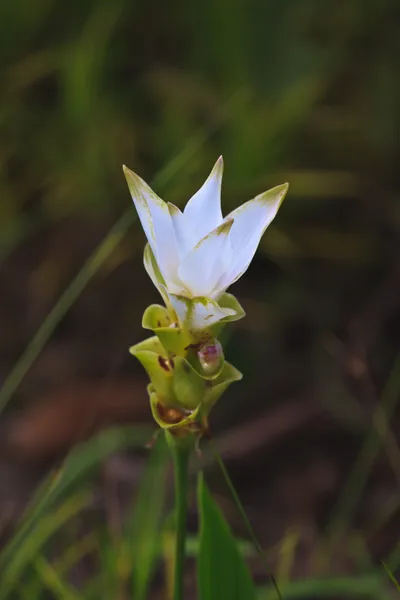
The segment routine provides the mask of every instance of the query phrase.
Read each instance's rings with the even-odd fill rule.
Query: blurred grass
[[[27,0],[21,0],[2,8],[0,62],[2,81],[0,97],[0,191],[3,207],[1,222],[4,232],[23,215],[34,221],[59,219],[68,214],[90,210],[93,214],[126,206],[126,196],[119,166],[126,161],[147,177],[184,147],[194,130],[220,115],[222,99],[244,86],[254,97],[251,109],[245,109],[202,150],[198,149],[195,160],[169,188],[172,201],[186,194],[193,173],[200,182],[202,173],[222,150],[226,157],[228,190],[234,190],[234,203],[250,182],[253,194],[267,174],[297,168],[300,176],[314,166],[314,178],[305,189],[314,196],[324,196],[324,189],[337,197],[347,192],[336,174],[330,178],[329,187],[318,181],[319,171],[346,169],[348,178],[353,178],[353,193],[360,194],[356,179],[386,176],[393,176],[394,154],[398,146],[395,126],[399,90],[391,17],[396,14],[396,1],[371,2],[319,3],[314,0],[258,3],[254,0],[250,5],[236,0],[234,10],[226,11],[222,0],[215,5],[209,0],[185,9],[176,1],[152,14],[152,3],[129,3],[125,0],[73,3],[67,9],[49,0],[37,2],[34,16],[29,13]]]
[[[384,445],[388,437],[389,424],[392,420],[399,401],[400,385],[400,354],[396,360],[381,397],[372,417],[372,427],[366,434],[364,442],[347,480],[346,485],[339,498],[337,505],[332,513],[327,533],[328,547],[334,545],[343,535],[347,528],[364,489],[380,448]]]
[[[86,553],[99,554],[105,581],[96,576],[95,583],[97,588],[94,597],[108,589],[111,597],[116,592],[109,589],[113,585],[118,588],[133,577],[133,587],[137,598],[143,597],[148,585],[155,557],[159,549],[158,539],[161,511],[163,507],[165,491],[165,467],[167,455],[164,440],[160,438],[148,463],[147,472],[143,477],[143,486],[128,520],[121,532],[96,532],[95,541],[92,534],[64,549],[64,556],[51,563],[41,553],[47,549],[50,540],[66,521],[88,509],[92,500],[88,487],[93,475],[105,458],[119,450],[135,447],[142,447],[151,433],[144,428],[130,428],[105,431],[93,438],[72,452],[56,475],[52,474],[37,493],[11,540],[0,553],[0,571],[2,575],[2,584],[0,588],[0,598],[9,598],[21,584],[30,587],[38,576],[43,586],[57,591],[58,597],[73,598],[80,597],[78,591],[74,592],[67,583],[66,576],[73,565],[78,563]],[[25,582],[23,576],[32,562],[34,569],[33,581]],[[101,535],[106,536],[106,543],[98,544]],[[153,496],[149,503],[149,485]],[[137,562],[140,555],[141,561]]]
[[[83,483],[88,475],[111,453],[130,446],[143,446],[149,438],[150,432],[143,427],[139,428],[126,427],[107,431],[93,438],[82,447],[77,447],[67,458],[60,470],[51,474],[38,490],[23,518],[21,525],[9,543],[2,551],[0,557],[0,569],[6,569],[8,563],[16,554],[30,536],[33,528],[40,524],[42,517],[73,491],[75,486]]]
[[[391,593],[385,590],[383,578],[378,574],[370,574],[356,578],[346,578],[342,577],[321,579],[312,579],[295,581],[288,583],[283,589],[285,600],[303,600],[304,598],[315,599],[321,599],[348,598],[362,600],[388,600],[393,597]],[[273,589],[259,592],[258,600],[275,600],[275,593]]]

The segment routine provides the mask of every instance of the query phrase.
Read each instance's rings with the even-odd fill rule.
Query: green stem
[[[183,600],[184,596],[184,569],[185,555],[186,533],[186,523],[188,503],[188,470],[190,450],[174,445],[172,449],[174,463],[175,481],[175,501],[176,523],[176,536],[175,557],[174,580],[174,589],[173,600]]]

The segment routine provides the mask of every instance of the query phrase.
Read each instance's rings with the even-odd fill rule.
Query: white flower
[[[171,303],[182,325],[189,320],[192,329],[202,329],[228,317],[234,318],[235,310],[221,306],[217,302],[230,285],[240,278],[247,269],[255,253],[264,232],[275,216],[288,190],[288,184],[283,184],[259,195],[239,207],[223,218],[221,210],[221,183],[224,163],[220,156],[205,183],[189,201],[183,212],[177,207],[160,199],[140,177],[124,166],[123,170],[142,225],[151,249],[146,248],[144,262],[147,272],[167,303]]]

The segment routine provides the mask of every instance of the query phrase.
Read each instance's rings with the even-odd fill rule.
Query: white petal
[[[215,287],[222,276],[225,264],[224,257],[226,251],[230,249],[229,242],[229,233],[233,225],[233,220],[231,219],[224,222],[201,240],[193,249],[181,263],[178,272],[179,277],[186,287],[190,291],[192,296],[201,296],[212,297]]]
[[[175,311],[182,327],[187,327],[194,330],[200,330],[205,329],[224,318],[236,314],[233,309],[225,308],[221,308],[216,302],[206,298],[200,298],[190,299],[172,294],[169,295],[171,304]]]
[[[170,283],[178,287],[180,283],[177,278],[178,262],[178,256],[176,240],[171,218],[167,204],[157,196],[153,190],[136,174],[124,166],[123,169],[135,205],[144,230],[160,270],[169,288]]]
[[[156,256],[156,242],[152,222],[151,213],[146,200],[141,191],[141,184],[142,180],[133,172],[123,165],[123,170],[126,180],[141,223],[146,236],[154,255]]]
[[[190,223],[187,223],[183,214],[178,207],[171,203],[168,203],[168,207],[171,217],[175,235],[180,260],[182,260],[189,252],[195,244],[195,235],[192,231]]]
[[[149,244],[146,244],[144,252],[144,263],[145,269],[147,273],[151,279],[153,283],[160,293],[166,303],[168,296],[165,290],[165,283],[163,278],[160,272],[153,253]]]
[[[191,230],[192,240],[192,247],[206,235],[222,223],[223,219],[221,209],[221,186],[223,170],[223,160],[221,156],[217,161],[205,183],[188,202],[183,212],[185,224]]]
[[[183,327],[186,321],[188,315],[189,309],[189,303],[188,305],[189,300],[185,297],[181,295],[169,294],[169,301],[175,312],[178,318],[181,327]]]
[[[239,207],[228,215],[226,219],[235,219],[229,235],[230,242],[232,250],[232,261],[230,266],[224,274],[222,279],[219,283],[220,289],[226,289],[246,271],[256,251],[264,231],[274,218],[288,190],[288,184],[283,184],[261,194]]]
[[[191,317],[191,328],[199,330],[206,328],[228,316],[232,316],[236,313],[232,309],[224,308],[225,309],[220,308],[216,302],[209,300],[207,302],[195,301]]]

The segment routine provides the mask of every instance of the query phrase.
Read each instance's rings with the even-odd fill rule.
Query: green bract
[[[182,356],[168,354],[158,338],[154,336],[130,348],[131,355],[136,356],[148,373],[152,386],[152,391],[156,393],[159,401],[164,407],[180,409],[184,411],[194,411],[201,405],[203,415],[207,415],[211,407],[230,383],[241,379],[241,373],[222,358],[218,371],[211,374],[203,371],[199,362],[195,360],[193,348],[188,349],[187,355],[191,360]]]
[[[184,429],[195,433],[204,432],[209,412],[222,393],[232,382],[240,380],[242,376],[240,372],[225,361],[221,347],[215,336],[232,317],[220,322],[207,329],[191,331],[180,326],[173,309],[157,305],[152,305],[144,312],[142,324],[144,328],[152,330],[155,335],[131,347],[130,351],[132,355],[136,356],[146,370],[151,382],[148,388],[152,412],[155,419],[162,428],[173,431]],[[234,297],[225,293],[221,301],[228,307],[234,307],[235,315],[241,316],[245,313]],[[210,359],[214,359],[215,363],[211,369],[201,353],[202,348],[207,352],[215,348],[215,353]]]
[[[195,298],[191,299],[183,298],[180,300],[185,306],[186,317],[180,320],[173,306],[167,308],[160,305],[152,305],[147,308],[143,315],[142,324],[143,328],[151,330],[156,334],[166,351],[170,353],[184,355],[188,346],[205,342],[210,339],[218,336],[226,325],[226,324],[240,319],[245,316],[245,312],[234,296],[228,293],[224,293],[219,300],[219,305],[224,309],[229,310],[233,313],[225,317],[213,324],[209,326],[206,321],[201,329],[192,327],[191,314],[192,314],[194,305],[208,305],[207,298]]]

